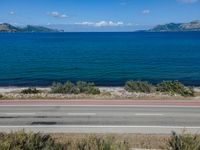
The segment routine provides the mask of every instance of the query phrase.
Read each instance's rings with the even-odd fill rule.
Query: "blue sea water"
[[[155,83],[165,80],[179,80],[188,85],[200,86],[200,32],[160,33],[152,33],[130,32],[128,33],[0,33],[0,86],[48,86],[54,81],[63,82],[69,80],[74,81],[81,80],[92,81],[101,86],[119,86],[124,85],[124,82],[131,79],[136,80],[146,80]]]

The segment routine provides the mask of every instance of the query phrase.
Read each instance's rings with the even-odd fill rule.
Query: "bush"
[[[54,93],[70,94],[78,94],[79,92],[75,85],[71,82],[69,81],[68,80],[65,84],[57,83],[53,83],[52,87],[51,88],[51,92]]]
[[[134,81],[130,80],[132,81],[127,81],[125,84],[125,90],[127,90],[129,92],[139,92],[146,93],[150,93],[155,91],[155,87],[151,84],[147,83],[149,82],[138,81]]]
[[[19,132],[7,134],[0,134],[0,150],[129,150],[129,144],[125,141],[119,141],[113,137],[91,136],[88,137],[83,139],[66,139],[68,140],[62,142],[62,145],[61,143],[57,143],[50,135],[44,135],[40,133],[25,133],[26,132],[22,131]]]
[[[186,134],[182,133],[184,134],[179,135],[174,132],[173,132],[171,137],[168,143],[168,149],[171,150],[199,150],[200,148],[200,136],[196,135]]]
[[[27,88],[29,89],[25,89],[20,92],[23,94],[37,94],[41,92],[35,88]]]
[[[96,88],[94,83],[90,83],[82,81],[78,81],[76,84],[76,85],[69,81],[68,80],[65,84],[57,83],[53,83],[52,87],[51,88],[51,92],[54,93],[71,94],[81,94],[79,93],[91,94],[95,95],[96,94],[100,94],[100,90],[97,87]]]
[[[23,131],[21,131],[19,132],[7,134],[0,134],[0,149],[3,150],[62,150],[63,148],[64,147],[59,144],[56,144],[52,138],[48,135],[44,135],[39,133],[28,133],[28,134]]]
[[[81,139],[83,140],[72,141],[68,141],[67,148],[68,146],[69,150],[129,150],[129,144],[125,141],[120,141],[122,142],[117,141],[114,137],[108,137],[106,138],[94,136],[90,136],[89,138]]]
[[[65,93],[72,94],[78,94],[79,92],[79,91],[76,86],[77,85],[75,85],[71,82],[70,81],[66,82],[63,86],[63,90],[64,88]]]
[[[1,95],[0,93],[0,99],[4,98],[3,97],[2,93]]]
[[[157,91],[170,93],[173,94],[179,94],[183,96],[194,96],[194,90],[191,88],[186,87],[186,86],[181,83],[177,81],[165,81],[161,82],[161,83],[157,85]]]
[[[77,85],[77,89],[78,88],[80,93],[93,94],[93,95],[98,94],[100,94],[100,90],[97,88],[96,88],[94,83],[89,83],[82,81],[78,81],[76,85]]]

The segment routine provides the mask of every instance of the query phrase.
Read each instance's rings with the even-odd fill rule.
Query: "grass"
[[[200,136],[198,135],[194,135],[185,133],[181,134],[176,134],[178,133],[173,132],[170,139],[168,143],[167,149],[170,150],[200,150]]]
[[[83,94],[81,93],[87,94],[91,94],[93,95],[100,94],[100,90],[96,87],[94,83],[87,82],[81,81],[79,81],[75,84],[71,83],[73,82],[68,81],[67,82],[63,84],[61,83],[53,83],[52,87],[51,88],[51,93],[55,93],[68,94]]]
[[[38,133],[28,133],[28,134],[23,131],[21,131],[19,132],[7,134],[0,134],[0,150],[62,150],[62,145],[54,142],[54,140],[49,136],[51,135],[45,135]]]
[[[156,135],[132,134],[90,134],[66,133],[54,133],[56,134],[51,134],[53,139],[55,139],[56,142],[64,144],[69,142],[67,141],[73,141],[73,143],[78,143],[84,140],[89,141],[90,137],[95,137],[99,139],[105,139],[103,140],[112,139],[113,143],[115,143],[118,145],[125,145],[122,143],[125,143],[126,147],[132,148],[151,149],[159,149],[162,147],[167,147],[167,141],[169,140],[170,136],[168,135]],[[119,148],[115,150],[121,150]],[[76,150],[75,148],[74,150]]]
[[[200,150],[200,135],[194,135],[187,133],[183,132],[182,134],[178,134],[174,132],[172,132],[171,136],[165,135],[153,135],[131,134],[73,134],[53,134],[31,133],[33,132],[27,133],[23,131],[18,132],[4,133],[0,133],[0,150],[128,150],[131,148],[157,149],[174,150]]]
[[[23,94],[37,94],[41,92],[35,88],[27,88],[29,89],[25,89],[20,92]]]
[[[87,138],[82,139],[78,140],[68,139],[63,143],[58,142],[49,135],[38,133],[25,133],[24,131],[20,131],[18,132],[6,134],[0,134],[0,150],[129,150],[129,144],[125,141],[118,141],[113,137],[108,137],[104,138],[95,136],[92,136],[92,135]]]

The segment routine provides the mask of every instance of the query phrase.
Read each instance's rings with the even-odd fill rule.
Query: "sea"
[[[54,82],[65,82],[69,80],[73,82],[81,80],[92,82],[99,86],[123,86],[127,80],[134,80],[147,81],[155,84],[165,80],[177,80],[182,82],[187,85],[200,86],[200,32],[169,32],[161,33],[139,32],[89,32],[80,32],[82,33],[75,32],[73,33],[0,33],[0,86],[6,87],[11,86],[17,86],[21,87],[28,86],[39,86],[44,87],[49,86]]]

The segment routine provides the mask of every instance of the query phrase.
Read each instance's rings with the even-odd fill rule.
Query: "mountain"
[[[52,29],[41,26],[37,26],[27,25],[26,27],[22,28],[19,29],[20,32],[59,32],[59,30]]]
[[[60,31],[55,29],[51,29],[46,27],[40,26],[36,26],[28,25],[24,27],[16,27],[11,25],[7,23],[2,23],[4,24],[0,24],[0,32],[62,32]]]
[[[161,25],[159,25],[147,31],[152,32],[179,32],[194,31],[200,31],[200,21],[192,21],[194,22],[186,23],[172,23]]]
[[[17,32],[18,30],[19,29],[9,24],[5,23],[2,24],[0,24],[0,32]]]

